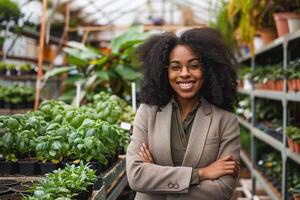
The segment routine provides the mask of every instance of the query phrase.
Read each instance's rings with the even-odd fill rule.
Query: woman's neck
[[[189,99],[183,98],[177,96],[176,99],[177,102],[179,106],[181,117],[182,120],[184,120],[188,114],[189,113],[193,111],[196,107],[198,105],[199,101],[198,97]]]

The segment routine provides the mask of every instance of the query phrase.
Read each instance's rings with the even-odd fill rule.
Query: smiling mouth
[[[185,90],[190,89],[192,88],[195,82],[196,81],[177,81],[177,83],[181,89]]]

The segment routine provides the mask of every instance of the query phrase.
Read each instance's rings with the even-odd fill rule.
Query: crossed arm
[[[197,169],[198,171],[199,179],[202,180],[214,180],[226,175],[231,175],[235,177],[237,177],[239,172],[239,161],[235,160],[233,156],[232,155],[228,155],[223,157],[212,163],[206,167],[201,168]],[[149,149],[145,143],[144,142],[140,148],[139,154],[144,163],[150,163],[155,164],[152,156],[149,150]]]
[[[145,106],[141,106],[138,110],[134,125],[134,129],[132,139],[127,151],[126,163],[127,173],[129,184],[133,190],[140,192],[151,193],[188,193],[190,186],[190,182],[193,169],[190,167],[179,166],[181,167],[165,166],[157,165],[146,144],[148,140],[148,117],[149,115]],[[226,122],[226,127],[223,128],[224,132],[220,142],[218,160],[203,168],[197,168],[200,181],[196,191],[215,198],[212,199],[224,199],[224,196],[218,196],[222,194],[226,196],[226,199],[230,199],[232,192],[234,188],[239,167],[239,163],[237,159],[239,156],[239,136],[238,123],[233,116],[229,121]],[[168,188],[168,182],[176,182],[181,186],[178,188]]]

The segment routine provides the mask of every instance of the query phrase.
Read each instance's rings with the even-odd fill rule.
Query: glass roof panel
[[[62,3],[70,2],[72,11],[79,11],[76,16],[81,19],[81,21],[97,25],[106,25],[110,24],[117,25],[129,25],[133,23],[139,23],[148,24],[159,19],[165,22],[165,24],[177,24],[179,25],[184,23],[184,9],[188,8],[191,16],[192,16],[195,23],[207,23],[212,20],[214,21],[216,11],[223,2],[229,0],[47,0],[53,3],[59,2]],[[39,0],[14,0],[19,4],[23,12],[28,16],[33,15],[37,16],[36,22],[40,14],[36,11],[40,11],[41,4]],[[26,6],[23,5],[27,2]]]

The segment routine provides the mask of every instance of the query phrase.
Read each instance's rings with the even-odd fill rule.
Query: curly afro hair
[[[199,98],[202,97],[212,104],[225,110],[232,112],[236,99],[237,76],[236,71],[237,64],[232,53],[222,40],[220,34],[216,30],[209,28],[194,28],[186,31],[179,36],[177,36],[173,33],[165,33],[154,35],[144,42],[137,50],[143,68],[144,74],[140,96],[140,102],[148,104],[162,106],[167,104],[175,93],[169,83],[168,76],[168,71],[166,67],[168,65],[170,53],[175,46],[180,45],[185,45],[189,46],[195,55],[201,60],[204,65],[204,81],[200,93]]]

